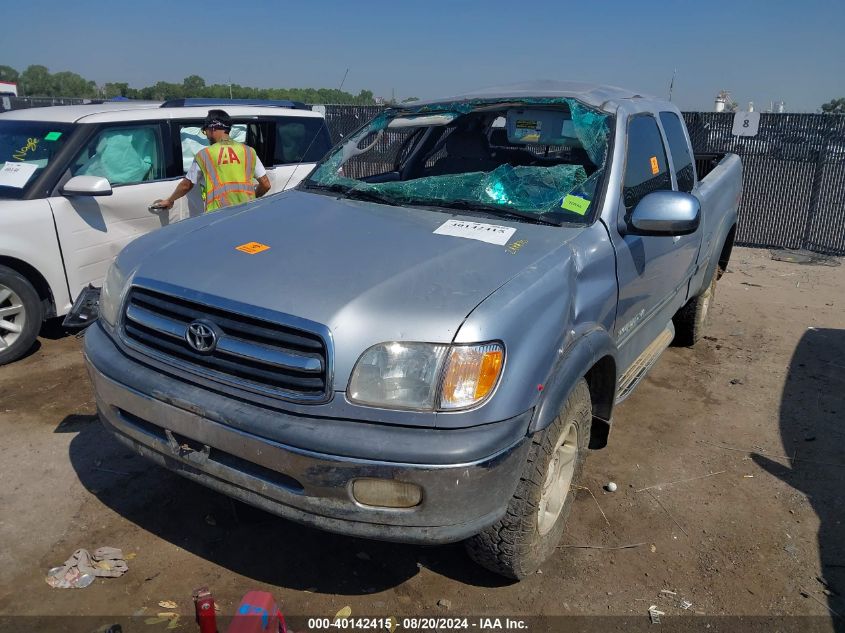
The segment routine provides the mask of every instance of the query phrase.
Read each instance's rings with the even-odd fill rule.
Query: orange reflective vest
[[[253,179],[257,156],[253,148],[230,139],[218,142],[197,152],[195,158],[204,177],[202,188],[202,196],[205,202],[205,212],[249,202],[255,198]]]

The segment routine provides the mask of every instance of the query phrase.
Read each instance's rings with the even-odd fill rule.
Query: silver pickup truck
[[[694,156],[681,114],[673,104],[609,86],[540,82],[388,109],[336,146],[297,189],[170,226],[133,241],[114,262],[103,286],[99,321],[87,331],[84,347],[101,419],[117,438],[150,460],[226,494],[303,524],[350,535],[431,545],[465,539],[470,557],[497,573],[518,579],[532,572],[552,553],[563,532],[587,450],[606,446],[614,405],[626,397],[672,341],[692,345],[701,335],[717,280],[727,265],[734,238],[741,187],[741,163],[735,155]]]

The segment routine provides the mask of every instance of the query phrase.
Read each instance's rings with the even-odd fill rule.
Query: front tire
[[[475,562],[500,575],[515,579],[520,579],[535,572],[552,553],[558,544],[564,531],[574,495],[572,488],[580,479],[589,441],[592,414],[590,394],[586,381],[582,378],[576,385],[556,419],[545,429],[533,437],[528,459],[516,490],[508,505],[505,516],[494,525],[469,539],[465,544],[468,554]]]
[[[36,339],[43,320],[43,306],[37,293],[28,280],[11,268],[0,266],[0,365],[8,364],[23,356],[32,346]]]

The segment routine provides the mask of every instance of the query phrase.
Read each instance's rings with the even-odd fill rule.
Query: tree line
[[[22,73],[7,65],[0,65],[0,81],[17,83],[19,96],[82,98],[107,98],[124,97],[129,99],[158,100],[193,97],[291,100],[309,103],[324,103],[370,105],[375,103],[373,92],[363,89],[356,95],[336,89],[318,88],[257,88],[232,84],[207,84],[203,78],[197,75],[189,75],[181,83],[159,82],[143,88],[133,88],[124,82],[108,82],[101,86],[75,73],[68,71],[52,73],[44,65],[29,65]]]

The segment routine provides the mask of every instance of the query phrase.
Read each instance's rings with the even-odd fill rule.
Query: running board
[[[674,337],[674,328],[671,320],[666,329],[660,333],[628,368],[620,379],[616,399],[617,404],[629,396],[640,381],[649,371],[672,341]]]

